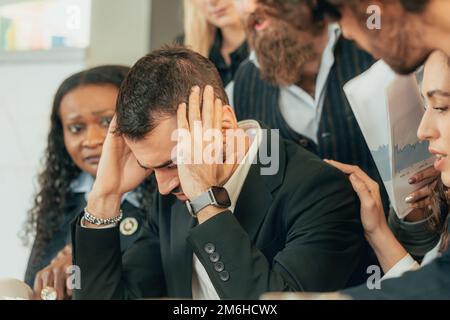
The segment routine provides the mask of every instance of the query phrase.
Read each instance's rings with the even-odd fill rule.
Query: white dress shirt
[[[335,62],[334,51],[335,46],[339,39],[341,34],[340,26],[336,23],[331,23],[328,27],[328,42],[322,56],[318,75],[316,80],[315,93],[314,98],[303,89],[296,85],[284,86],[280,87],[279,107],[283,117],[291,129],[300,134],[309,138],[317,144],[319,140],[317,136],[324,103],[327,81],[331,70]],[[233,81],[225,88],[231,104],[233,106],[234,85]],[[250,55],[249,60],[259,67],[256,54],[253,50]]]
[[[408,254],[398,262],[387,272],[385,274],[382,279],[383,280],[400,277],[406,272],[416,270],[430,263],[436,259],[441,255],[439,251],[442,242],[442,238],[435,248],[434,248],[425,255],[420,265],[414,260],[410,254]]]
[[[258,122],[253,120],[247,120],[239,122],[239,127],[248,133],[252,141],[249,150],[229,180],[225,183],[224,187],[228,192],[231,202],[230,211],[234,212],[235,207],[241,191],[251,166],[256,158],[259,146],[262,136],[261,128]],[[218,300],[220,299],[204,267],[195,254],[194,253],[193,258],[192,296],[194,300]]]

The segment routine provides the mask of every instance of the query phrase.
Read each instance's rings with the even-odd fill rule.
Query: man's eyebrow
[[[445,91],[437,89],[438,90],[434,90],[427,92],[427,96],[430,98],[436,95],[438,95],[446,97],[450,97],[450,92]]]

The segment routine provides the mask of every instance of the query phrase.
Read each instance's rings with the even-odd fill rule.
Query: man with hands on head
[[[106,139],[97,177],[84,216],[73,224],[73,262],[81,268],[81,290],[74,290],[74,299],[108,299],[162,297],[205,299],[254,299],[269,291],[323,291],[340,289],[356,283],[362,269],[364,238],[359,216],[357,198],[344,174],[295,144],[282,139],[272,132],[265,138],[260,123],[250,120],[237,122],[216,70],[207,59],[185,48],[164,48],[148,55],[137,62],[126,79],[119,95],[116,117],[111,124],[111,131]],[[155,175],[159,191],[138,240],[122,258],[120,254],[116,223],[120,217],[120,197],[132,189],[151,173]],[[270,141],[271,161],[279,167],[270,175],[262,174],[267,163],[261,160],[261,150]],[[213,148],[210,154],[215,161],[203,163],[192,162],[191,156],[209,154],[210,143],[223,148]],[[235,144],[243,146],[243,151],[234,149]],[[209,130],[218,133],[207,138]]]

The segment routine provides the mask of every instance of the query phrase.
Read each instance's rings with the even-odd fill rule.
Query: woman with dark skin
[[[71,291],[65,283],[70,274],[66,270],[72,263],[72,254],[70,244],[70,222],[84,210],[86,199],[95,178],[104,140],[107,134],[110,122],[114,115],[119,88],[130,68],[119,66],[101,66],[72,75],[61,84],[54,98],[47,149],[45,153],[43,170],[39,176],[39,189],[34,201],[34,207],[30,210],[25,230],[26,238],[35,235],[33,247],[29,260],[25,277],[25,282],[34,288],[36,298],[40,299],[42,290],[46,288],[56,294],[57,300],[71,297]],[[153,187],[149,179],[135,190],[124,197],[122,204],[124,216],[120,225],[122,253],[136,240],[145,212],[149,210]]]

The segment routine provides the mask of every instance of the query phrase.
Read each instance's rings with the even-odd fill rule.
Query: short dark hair
[[[192,88],[196,85],[203,89],[207,85],[211,85],[214,89],[215,94],[224,104],[228,104],[228,99],[221,79],[213,63],[201,55],[185,47],[179,46],[166,46],[141,58],[132,68],[122,85],[119,94],[117,105],[117,126],[116,133],[133,140],[141,140],[158,125],[159,121],[165,118],[176,115],[177,109],[179,104],[187,101]]]

